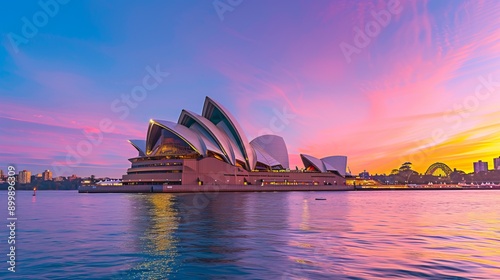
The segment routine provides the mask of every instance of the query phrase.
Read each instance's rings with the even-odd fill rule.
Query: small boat
[[[326,200],[326,198],[315,198],[315,200]]]

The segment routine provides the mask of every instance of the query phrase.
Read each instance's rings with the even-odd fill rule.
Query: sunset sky
[[[201,113],[205,96],[210,96],[228,108],[240,123],[249,139],[271,132],[283,136],[288,146],[292,167],[301,165],[299,153],[320,157],[346,154],[351,172],[388,173],[406,161],[413,162],[415,171],[424,172],[430,164],[438,161],[468,172],[472,172],[472,162],[481,159],[493,166],[492,159],[500,155],[500,1],[484,1],[273,1],[228,0],[180,1],[69,1],[65,4],[48,0],[41,0],[50,4],[45,8],[36,1],[9,1],[0,12],[2,46],[0,53],[0,169],[6,171],[9,163],[36,173],[52,168],[55,176],[76,174],[120,177],[130,165],[127,159],[136,156],[136,151],[126,140],[145,138],[149,118],[177,121],[182,108]],[[158,86],[148,91],[144,99],[127,106],[129,114],[124,114],[122,96],[130,96],[134,87],[142,85],[144,77],[157,68],[168,73],[158,79]],[[92,144],[86,155],[74,156],[77,150],[85,148],[86,133],[95,136],[102,120],[110,121],[113,128]]]

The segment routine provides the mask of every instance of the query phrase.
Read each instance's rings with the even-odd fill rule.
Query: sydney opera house
[[[345,184],[347,156],[329,156],[321,159],[302,154],[301,158],[305,168],[300,170],[294,168],[290,169],[287,147],[283,138],[276,135],[263,135],[249,141],[239,124],[226,108],[211,98],[206,97],[201,115],[183,109],[177,122],[150,119],[146,140],[128,140],[138,151],[137,157],[129,159],[132,165],[122,179],[123,186],[129,190],[170,192],[193,191],[201,186],[213,185],[230,190],[305,190],[342,188]]]

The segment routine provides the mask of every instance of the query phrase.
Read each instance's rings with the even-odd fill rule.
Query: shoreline
[[[410,187],[398,186],[386,187],[380,186],[374,187],[362,186],[364,187],[354,186],[349,186],[313,185],[309,186],[271,185],[262,186],[248,185],[174,185],[170,186],[81,186],[77,189],[79,193],[200,193],[223,192],[278,192],[301,191],[405,191],[428,190],[500,190],[500,187],[495,187],[485,186],[472,188],[470,187],[450,186],[416,187]]]
[[[200,193],[223,192],[258,192],[291,191],[350,191],[354,190],[354,186],[347,186],[343,185],[339,186],[323,185],[299,186],[267,185],[263,186],[259,185],[184,185],[173,185],[171,186],[101,186],[80,186],[78,190],[79,193]]]

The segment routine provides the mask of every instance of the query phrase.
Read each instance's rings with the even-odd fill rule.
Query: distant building
[[[52,179],[52,172],[49,170],[45,170],[42,174],[43,180],[46,181],[51,181]]]
[[[4,175],[3,170],[0,169],[0,179],[3,179]]]
[[[61,182],[65,180],[66,178],[62,176],[57,176],[59,177],[54,178],[54,181],[59,182]]]
[[[364,171],[359,174],[359,177],[362,179],[369,179],[370,177],[369,171],[368,173],[365,169]]]
[[[89,178],[83,178],[81,182],[82,185],[92,185],[93,183],[91,179]]]
[[[500,170],[500,157],[496,158],[494,158],[494,169],[496,170]]]
[[[473,163],[474,169],[474,173],[476,173],[488,171],[488,162],[484,162],[481,160],[477,161],[479,162],[475,162]]]
[[[23,170],[19,172],[19,183],[22,184],[27,184],[31,183],[31,172],[26,170]]]
[[[70,181],[77,180],[78,179],[77,175],[74,174],[72,175],[68,178]]]

